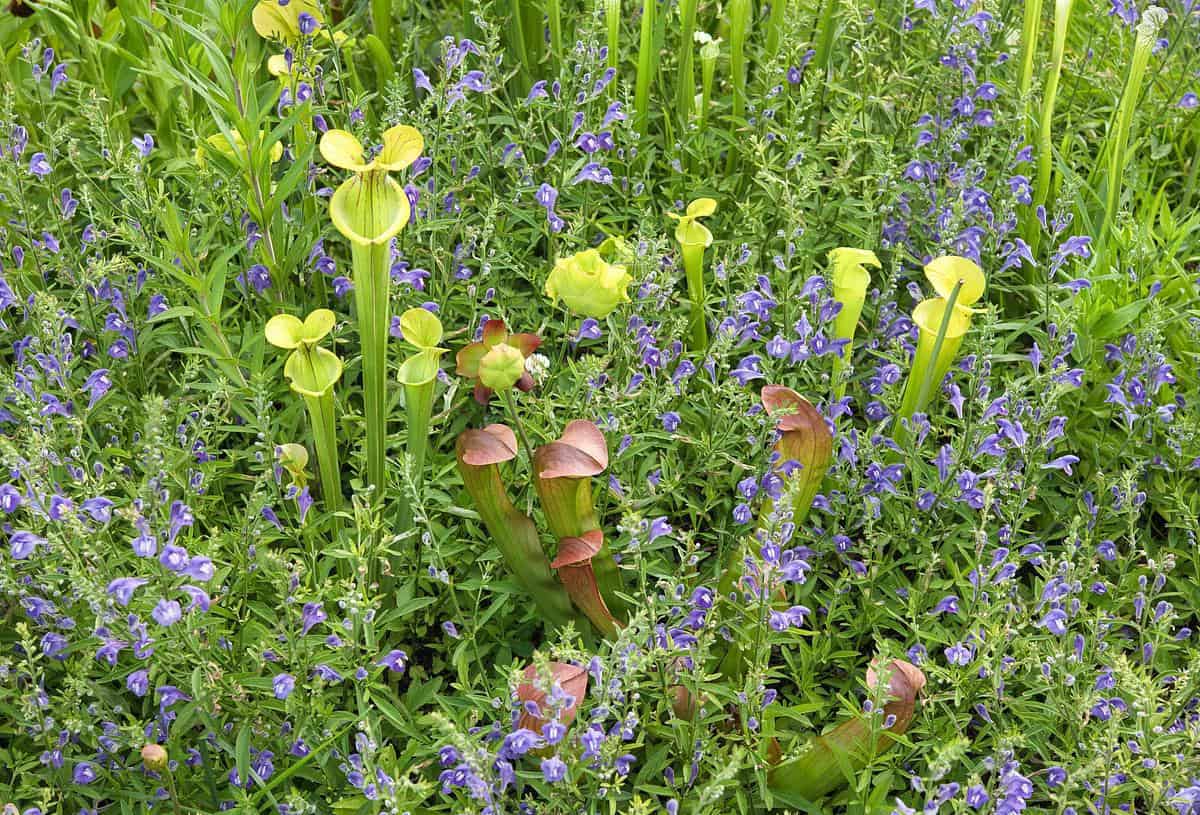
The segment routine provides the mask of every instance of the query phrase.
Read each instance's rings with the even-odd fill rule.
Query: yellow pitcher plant
[[[345,130],[329,130],[322,137],[319,150],[327,163],[353,173],[335,192],[330,203],[330,217],[338,231],[351,242],[355,304],[363,356],[364,412],[366,421],[367,481],[377,489],[376,500],[380,500],[386,487],[386,373],[387,343],[390,320],[388,311],[390,256],[390,241],[410,221],[410,205],[404,190],[388,173],[409,167],[421,154],[424,147],[422,135],[411,126],[397,125],[384,132],[382,149],[372,160],[366,160],[364,147],[355,136]]]

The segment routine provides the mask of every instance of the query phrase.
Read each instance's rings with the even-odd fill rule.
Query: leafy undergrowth
[[[1200,812],[1199,298],[1200,12],[1195,3],[810,2],[477,3],[25,0],[0,17],[0,759],[0,800],[8,812],[595,813],[1193,813]]]

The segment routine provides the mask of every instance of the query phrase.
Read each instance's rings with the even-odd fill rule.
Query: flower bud
[[[164,747],[160,745],[151,743],[144,746],[141,751],[141,755],[143,764],[147,770],[160,773],[166,771],[168,767],[168,754]]]
[[[555,300],[561,298],[569,309],[578,314],[599,319],[605,317],[614,310],[619,303],[630,301],[626,290],[632,278],[626,271],[624,266],[607,263],[596,249],[589,249],[558,260],[545,285],[545,294]]]
[[[506,343],[500,343],[491,348],[482,358],[479,363],[479,380],[486,387],[497,391],[509,389],[517,383],[525,373],[525,359],[520,350]]]

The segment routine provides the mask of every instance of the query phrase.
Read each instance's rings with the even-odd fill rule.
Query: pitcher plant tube
[[[599,590],[592,560],[604,547],[604,536],[600,529],[592,529],[577,537],[568,537],[560,539],[556,557],[551,563],[551,568],[555,569],[573,603],[583,612],[602,635],[609,638],[615,638],[621,625],[613,616]]]
[[[904,660],[893,660],[887,667],[887,688],[879,688],[884,680],[875,664],[868,669],[866,680],[868,689],[883,693],[886,701],[881,711],[869,712],[843,723],[829,732],[812,739],[798,757],[780,761],[780,749],[778,743],[772,744],[775,767],[768,772],[768,786],[772,794],[780,799],[777,803],[792,806],[806,805],[850,782],[848,774],[864,769],[873,759],[887,750],[906,732],[915,716],[916,699],[926,682],[925,676],[919,668]]]
[[[841,399],[844,395],[846,384],[841,375],[852,353],[854,337],[861,314],[870,280],[870,274],[867,267],[882,268],[876,254],[869,250],[845,247],[839,247],[829,251],[830,281],[834,298],[840,305],[840,309],[834,321],[833,336],[834,341],[844,341],[840,356],[835,358],[833,377],[835,383],[834,398]]]
[[[320,141],[320,152],[330,164],[354,173],[335,191],[330,203],[330,216],[336,228],[351,244],[355,304],[362,351],[364,416],[366,421],[367,480],[377,490],[376,501],[381,501],[386,485],[386,378],[388,334],[390,326],[388,311],[391,257],[390,242],[410,220],[410,206],[404,188],[387,173],[405,169],[420,156],[424,148],[423,138],[415,128],[397,125],[384,132],[382,149],[371,161],[365,159],[363,146],[354,135],[342,130],[328,130]]]
[[[458,470],[487,531],[496,545],[515,580],[529,595],[546,623],[555,628],[579,619],[567,593],[552,571],[533,521],[512,504],[501,477],[499,465],[517,457],[517,443],[515,433],[503,424],[493,424],[481,429],[469,429],[461,433],[456,440]]]
[[[340,379],[343,368],[341,360],[332,352],[317,345],[332,329],[336,320],[334,313],[327,309],[316,309],[303,322],[293,315],[281,314],[271,318],[265,326],[265,338],[274,346],[292,351],[285,364],[284,371],[292,389],[303,397],[310,418],[321,478],[322,494],[329,510],[335,513],[341,506],[340,466],[334,420],[333,386]],[[308,460],[305,452],[300,468]],[[289,455],[300,458],[294,449]]]
[[[792,511],[792,520],[798,524],[805,520],[832,460],[832,435],[824,418],[810,402],[791,389],[776,385],[767,385],[762,388],[761,401],[769,416],[775,419],[779,437],[774,447],[775,462],[773,466],[783,474]]]
[[[962,344],[963,338],[969,329],[974,311],[971,306],[980,299],[986,286],[986,280],[979,266],[968,259],[956,256],[944,256],[933,259],[925,268],[925,274],[939,296],[921,301],[913,311],[912,318],[919,331],[918,342],[898,415],[902,419],[911,418],[914,413],[925,410],[937,388],[947,373]]]
[[[591,421],[577,420],[568,424],[560,438],[537,449],[533,455],[534,481],[551,534],[560,541],[570,538],[582,538],[584,534],[600,528],[593,501],[591,478],[607,470],[609,459],[606,441],[602,432]],[[599,590],[608,609],[620,620],[626,614],[626,604],[618,596],[621,586],[618,566],[602,536],[595,553],[589,556]]]
[[[411,308],[400,317],[400,330],[405,341],[416,349],[416,353],[406,359],[399,367],[399,381],[404,386],[407,421],[407,448],[415,480],[419,486],[423,477],[423,466],[428,446],[429,425],[432,412],[434,386],[440,367],[441,357],[448,350],[437,346],[443,335],[443,327],[436,315],[423,308]]]
[[[691,306],[691,320],[689,330],[689,345],[692,351],[706,351],[708,340],[706,316],[704,312],[705,294],[703,260],[704,251],[713,241],[712,233],[698,219],[714,214],[717,204],[712,198],[700,198],[691,202],[682,216],[675,213],[667,214],[678,221],[675,232],[675,238],[680,245]]]

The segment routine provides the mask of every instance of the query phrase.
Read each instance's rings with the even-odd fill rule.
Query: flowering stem
[[[691,302],[691,311],[689,332],[691,349],[695,351],[704,351],[708,345],[706,317],[704,311],[705,298],[703,272],[703,259],[704,249],[703,245],[683,245],[682,251],[689,298]]]
[[[527,459],[532,467],[533,456],[532,455],[533,449],[527,437],[512,394],[512,388],[508,388],[503,391],[503,397],[510,415],[516,428],[519,439]]]

